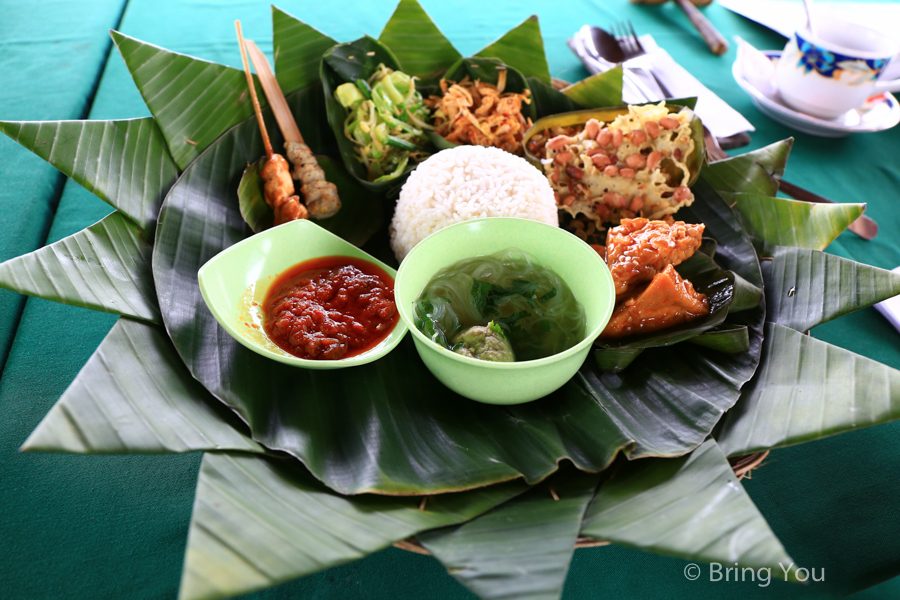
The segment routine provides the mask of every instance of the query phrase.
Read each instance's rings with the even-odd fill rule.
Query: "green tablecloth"
[[[105,598],[159,599],[176,597],[200,455],[94,456],[19,454],[17,449],[77,373],[115,321],[116,317],[0,292],[0,389],[0,598]],[[797,564],[825,570],[825,582],[808,585],[733,583],[685,580],[685,562],[616,546],[576,551],[565,592],[565,598],[839,598],[900,575],[900,425],[896,422],[776,452],[745,486]],[[60,1],[42,0],[27,5],[1,0],[0,16],[0,119],[127,118],[149,114],[105,32],[108,27],[167,48],[239,67],[232,21],[242,19],[245,35],[271,50],[270,8],[263,2],[107,0],[80,7]],[[885,269],[900,265],[900,219],[894,205],[900,190],[900,129],[827,141],[791,131],[760,115],[730,77],[734,49],[721,58],[712,55],[675,5],[640,7],[618,0],[598,4],[582,0],[548,4],[510,1],[449,3],[421,2],[463,55],[475,52],[534,12],[539,14],[552,74],[574,82],[587,74],[565,46],[565,39],[586,22],[603,25],[628,17],[640,33],[649,33],[688,69],[755,124],[752,148],[793,135],[797,138],[788,170],[790,180],[840,201],[869,202],[868,214],[879,222],[882,234],[870,243],[845,232],[828,250]],[[106,214],[110,208],[74,183],[63,181],[40,160],[3,137],[0,144],[0,261],[81,230]],[[255,598],[472,598],[432,559],[389,548],[363,560],[247,597]],[[279,6],[341,41],[379,32],[393,10],[393,4],[349,0],[339,5],[291,1]],[[900,336],[871,308],[815,329],[813,335],[900,369]],[[760,48],[781,48],[783,38],[713,5],[704,11],[728,38],[737,34]],[[900,597],[900,580],[894,579],[858,595],[869,600]]]

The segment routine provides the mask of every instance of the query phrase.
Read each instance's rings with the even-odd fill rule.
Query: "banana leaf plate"
[[[303,371],[268,360],[243,347],[220,328],[204,305],[197,282],[197,270],[212,257],[267,225],[253,166],[264,152],[241,71],[180,54],[113,32],[113,39],[153,117],[115,121],[0,122],[0,129],[117,209],[107,218],[59,242],[0,264],[0,287],[121,316],[65,393],[24,443],[23,450],[86,453],[203,452],[179,595],[183,600],[224,598],[271,586],[358,558],[413,536],[477,596],[560,598],[576,540],[603,541],[693,560],[768,569],[791,559],[738,481],[728,459],[900,418],[900,372],[803,334],[820,324],[900,293],[897,275],[821,252],[865,207],[861,205],[810,205],[774,197],[792,144],[790,140],[704,167],[692,188],[697,200],[677,218],[704,223],[709,240],[690,269],[726,271],[734,283],[731,298],[712,324],[617,348],[602,348],[561,391],[526,406],[496,407],[462,400],[438,383],[422,365],[408,339],[384,359],[346,371]],[[391,190],[367,187],[339,160],[347,156],[328,124],[320,60],[337,42],[277,8],[272,8],[276,74],[305,139],[335,176],[351,215],[324,226],[392,265],[384,226]],[[537,19],[533,16],[475,56],[498,61],[522,75],[533,96],[535,116],[621,105],[621,70],[613,69],[558,92],[552,87]],[[377,41],[409,73],[431,83],[462,58],[415,0],[402,0]],[[267,110],[267,129],[278,131]]]

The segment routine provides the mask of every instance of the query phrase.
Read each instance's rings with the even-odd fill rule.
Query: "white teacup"
[[[775,72],[778,90],[785,102],[801,112],[828,119],[836,118],[849,110],[861,107],[868,98],[883,91],[900,91],[900,80],[876,81],[891,59],[900,51],[897,43],[882,33],[857,24],[820,14],[816,16],[816,35],[811,34],[808,25],[791,36],[778,62]]]

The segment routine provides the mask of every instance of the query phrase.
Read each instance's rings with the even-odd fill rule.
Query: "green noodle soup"
[[[416,303],[414,320],[418,329],[436,343],[464,355],[505,362],[540,359],[559,353],[579,343],[585,337],[585,311],[565,282],[553,271],[535,263],[531,256],[515,247],[494,254],[465,259],[439,271],[427,284]],[[486,336],[491,347],[487,350],[471,344],[483,344]]]

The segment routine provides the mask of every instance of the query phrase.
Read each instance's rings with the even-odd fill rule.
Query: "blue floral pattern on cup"
[[[859,85],[869,81],[874,81],[886,67],[888,59],[863,59],[832,52],[803,39],[799,34],[795,34],[797,47],[799,51],[799,59],[797,66],[807,73],[814,71],[824,77],[838,79],[845,78],[852,85]]]

